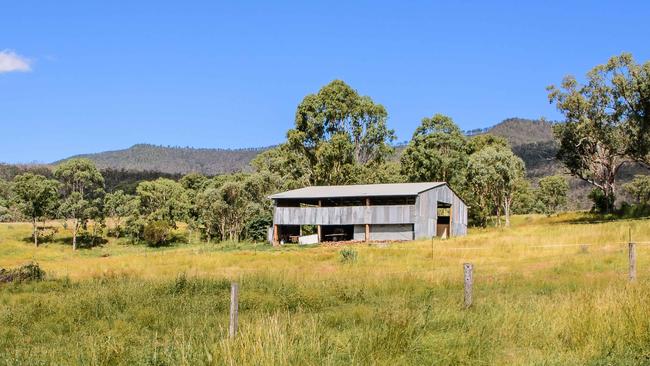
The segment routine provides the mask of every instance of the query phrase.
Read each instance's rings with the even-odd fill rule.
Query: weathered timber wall
[[[394,224],[413,223],[415,219],[414,214],[416,208],[412,205],[390,205],[388,206],[350,206],[328,207],[275,207],[274,212],[274,224],[279,225],[346,225],[369,224]]]
[[[451,205],[452,236],[462,236],[467,234],[467,207],[464,203],[448,186],[444,185],[421,193],[416,199],[415,208],[416,215],[415,226],[415,238],[429,238],[436,235],[437,211],[438,202],[449,204]]]

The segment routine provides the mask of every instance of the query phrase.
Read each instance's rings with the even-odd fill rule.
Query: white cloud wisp
[[[31,71],[31,61],[26,58],[21,56],[10,50],[4,50],[0,52],[0,73],[17,72],[27,72]]]

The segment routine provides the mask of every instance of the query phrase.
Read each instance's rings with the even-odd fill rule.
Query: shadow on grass
[[[650,215],[646,214],[636,215],[620,214],[616,213],[610,214],[606,214],[588,213],[577,217],[573,217],[561,218],[557,221],[558,223],[579,224],[593,224],[613,222],[620,221],[627,221],[646,220],[650,219]]]
[[[93,236],[89,234],[83,233],[77,236],[77,249],[91,249],[97,247],[101,247],[108,243],[108,241],[106,238],[99,236]],[[68,246],[72,246],[73,237],[69,237],[57,238],[53,242],[58,244],[62,244]]]
[[[55,242],[55,235],[59,232],[59,228],[55,226],[40,226],[37,228],[38,236],[38,240],[39,244],[50,243]],[[23,237],[21,240],[28,243],[33,243],[34,240],[31,234],[27,237]]]

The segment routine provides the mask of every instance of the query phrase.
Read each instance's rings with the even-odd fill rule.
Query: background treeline
[[[646,172],[650,162],[650,63],[637,65],[630,55],[622,54],[589,71],[587,83],[581,84],[568,76],[559,87],[549,86],[549,98],[567,118],[559,123],[508,120],[493,129],[495,133],[508,134],[510,141],[492,133],[467,135],[447,116],[439,114],[424,118],[407,143],[395,148],[395,132],[387,126],[388,113],[385,108],[337,79],[313,94],[307,95],[297,107],[294,128],[288,130],[285,143],[262,151],[248,150],[254,155],[246,172],[208,176],[197,172],[184,175],[109,169],[100,172],[95,162],[84,158],[68,159],[50,169],[40,166],[0,166],[0,211],[0,220],[30,219],[34,226],[34,242],[38,245],[39,221],[61,219],[73,232],[72,245],[76,248],[78,237],[92,244],[105,234],[161,245],[170,241],[177,224],[187,225],[188,240],[264,240],[271,221],[272,203],[265,197],[275,192],[312,185],[440,181],[446,181],[470,206],[470,223],[474,225],[508,225],[512,213],[552,213],[565,209],[569,200],[570,185],[579,185],[595,211],[608,214],[649,215],[650,183]],[[521,156],[546,162],[532,165],[533,173],[526,171],[527,166]],[[525,134],[518,128],[523,122],[532,128]],[[543,143],[537,140],[552,137],[556,140]],[[620,188],[622,175],[630,179]],[[552,174],[561,168],[565,175]]]
[[[260,152],[268,149],[268,147],[254,148],[230,149],[197,148],[161,146],[146,144],[137,144],[127,149],[74,156],[70,158],[87,158],[91,160],[101,169],[110,169],[134,171],[156,171],[169,174],[186,174],[192,172],[200,172],[207,175],[214,175],[248,170],[249,162]],[[62,162],[54,162],[54,165]]]

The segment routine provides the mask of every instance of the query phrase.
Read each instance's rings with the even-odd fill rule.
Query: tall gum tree
[[[588,72],[586,82],[582,85],[572,76],[565,77],[560,87],[548,86],[549,102],[554,103],[565,117],[565,121],[555,126],[554,131],[556,138],[559,142],[557,157],[572,174],[602,191],[606,204],[605,211],[612,211],[617,191],[616,180],[617,173],[627,163],[638,162],[648,167],[650,144],[650,62],[640,65],[636,64],[630,54],[623,54],[612,58],[605,64],[597,66]]]
[[[49,179],[43,176],[30,173],[26,173],[13,178],[12,191],[15,198],[22,213],[31,219],[33,227],[33,235],[34,245],[38,248],[38,230],[37,221],[52,214],[58,199],[58,190],[59,184],[57,181]]]
[[[287,135],[289,147],[305,157],[311,184],[327,184],[346,183],[339,180],[354,171],[356,166],[369,166],[382,163],[393,150],[390,144],[395,138],[395,132],[387,127],[387,111],[381,104],[376,104],[370,97],[362,96],[341,80],[335,80],[321,88],[317,94],[307,95],[297,107],[294,128],[288,131]],[[336,169],[337,174],[333,175],[330,169]]]
[[[100,210],[103,202],[104,186],[104,180],[101,174],[92,161],[88,159],[72,159],[64,162],[57,166],[54,172],[54,176],[61,182],[62,186],[63,200],[59,209],[62,216],[66,219],[72,219],[73,223],[72,229],[73,233],[73,250],[77,250],[77,239],[79,228],[83,225],[90,219],[98,216],[98,210]]]
[[[465,180],[465,173],[468,157],[467,140],[460,129],[451,118],[437,113],[431,118],[424,118],[414,133],[401,158],[402,172],[411,181],[421,182],[426,181],[443,181],[447,182],[456,189],[461,189]]]

